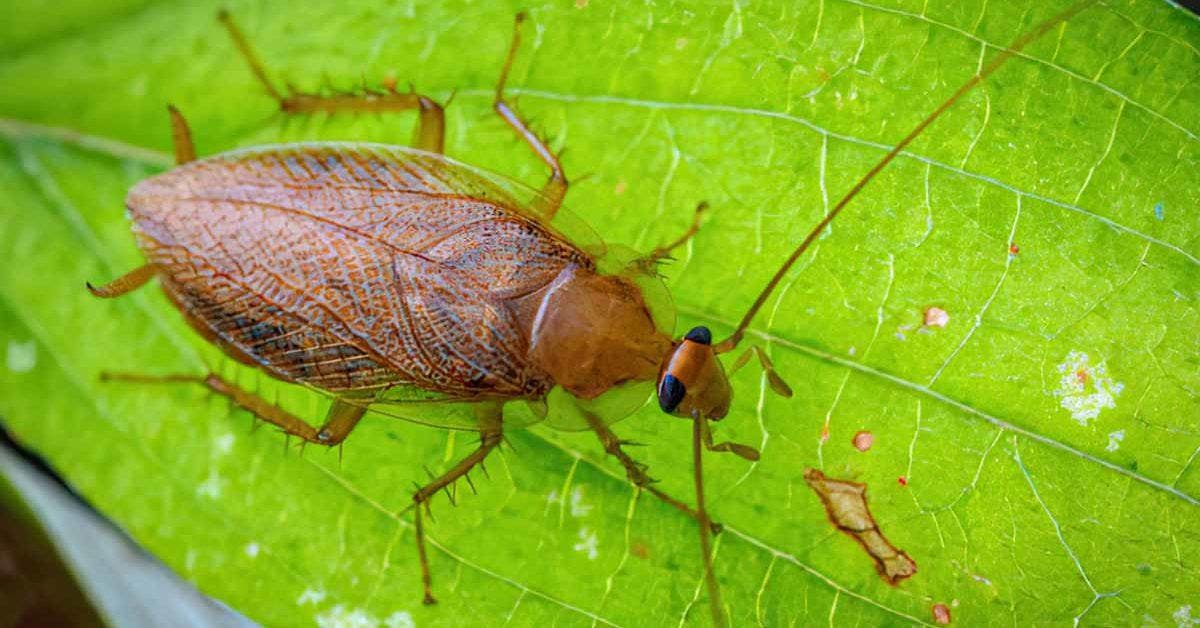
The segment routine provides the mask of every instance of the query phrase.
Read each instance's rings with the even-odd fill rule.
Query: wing
[[[143,250],[162,271],[168,292],[197,328],[229,349],[288,379],[331,390],[405,383],[458,398],[538,396],[550,385],[525,360],[525,339],[505,300],[538,291],[568,264],[591,264],[590,258],[548,225],[521,210],[512,193],[468,171],[450,172],[442,159],[417,151],[341,145],[297,145],[226,154],[188,165],[138,184],[127,200]]]
[[[301,189],[332,207],[340,206],[351,212],[376,202],[395,203],[399,193],[421,198],[426,202],[442,197],[449,201],[458,198],[477,199],[538,224],[546,231],[585,250],[593,257],[603,257],[606,248],[600,237],[584,222],[563,208],[556,213],[553,223],[529,209],[534,199],[542,196],[539,191],[504,176],[437,154],[406,147],[372,143],[313,142],[262,146],[226,152],[185,166],[179,170],[194,168],[221,170],[222,165],[231,167],[220,176],[261,193],[277,192],[281,185],[291,190]],[[462,222],[457,219],[458,212],[451,212],[439,220],[435,216],[425,229],[435,232]],[[380,227],[412,227],[411,221],[394,216],[375,223]]]

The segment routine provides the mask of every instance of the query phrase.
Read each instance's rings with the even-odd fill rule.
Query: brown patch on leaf
[[[630,549],[631,553],[636,557],[641,559],[645,559],[649,557],[649,547],[644,543],[640,541],[633,543]]]
[[[950,318],[948,312],[941,308],[934,306],[930,306],[925,309],[923,313],[923,323],[925,327],[933,327],[944,328],[948,323]]]
[[[855,433],[852,440],[853,446],[860,451],[865,452],[869,450],[873,445],[874,437],[872,433],[868,431],[863,430]]]
[[[898,549],[889,542],[879,529],[869,510],[866,499],[866,485],[861,483],[832,479],[815,469],[806,469],[804,479],[820,498],[832,523],[840,530],[856,540],[876,563],[876,569],[880,576],[892,586],[917,572],[916,563],[903,551]]]
[[[935,623],[941,625],[947,625],[951,623],[951,615],[949,607],[941,602],[932,606],[932,614]]]

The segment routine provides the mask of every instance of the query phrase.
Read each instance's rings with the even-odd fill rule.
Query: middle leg
[[[442,153],[444,146],[444,111],[441,105],[429,97],[413,92],[397,92],[394,81],[385,82],[385,91],[359,94],[338,94],[326,95],[300,92],[293,90],[286,94],[279,91],[270,80],[264,67],[245,36],[236,25],[228,12],[222,10],[217,16],[229,33],[235,45],[257,80],[271,97],[277,101],[282,112],[290,114],[322,112],[360,112],[369,113],[391,112],[415,109],[420,112],[414,139],[414,147],[430,152]]]
[[[537,156],[542,161],[551,169],[551,175],[541,190],[540,196],[532,203],[532,207],[536,212],[547,220],[551,220],[560,208],[568,188],[568,182],[558,158],[551,148],[538,136],[509,104],[504,97],[504,88],[520,43],[520,29],[526,15],[522,12],[515,16],[513,36],[495,91],[493,107],[497,114],[512,128]]]

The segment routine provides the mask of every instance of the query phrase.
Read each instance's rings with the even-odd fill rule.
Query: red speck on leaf
[[[1010,255],[1014,256],[1019,254],[1020,250],[1019,246],[1014,243],[1010,243],[1008,251]]]
[[[904,476],[899,476],[897,479],[899,485],[905,488],[908,484],[908,479]]]
[[[951,623],[951,618],[950,609],[944,603],[939,603],[932,606],[932,613],[935,623],[941,625],[947,625]]]
[[[1088,371],[1081,369],[1075,372],[1075,376],[1080,384],[1087,384],[1089,377]]]

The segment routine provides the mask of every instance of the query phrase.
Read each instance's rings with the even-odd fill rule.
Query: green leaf
[[[751,330],[797,393],[791,400],[773,396],[756,367],[736,373],[734,408],[716,436],[762,447],[758,464],[715,454],[706,459],[711,510],[727,527],[717,540],[716,567],[733,625],[932,623],[931,605],[945,602],[957,623],[1188,624],[1200,615],[1200,351],[1200,81],[1200,23],[1175,5],[1147,0],[1094,6],[1044,37],[953,108],[859,195],[769,302]],[[520,430],[453,508],[439,497],[429,529],[438,607],[423,608],[408,505],[411,487],[473,448],[475,438],[377,417],[366,420],[340,452],[285,450],[284,438],[194,387],[100,384],[100,370],[202,373],[208,363],[316,422],[326,401],[231,365],[190,331],[157,289],[105,302],[88,297],[82,282],[108,280],[141,263],[121,208],[128,187],[169,165],[168,101],[188,115],[201,154],[278,140],[353,139],[407,143],[412,115],[281,119],[214,20],[216,5],[76,2],[52,14],[17,7],[22,29],[0,29],[0,260],[0,411],[15,433],[49,457],[88,498],[201,589],[269,625],[375,618],[398,625],[608,623],[625,626],[708,622],[695,525],[680,513],[632,490],[590,434]],[[701,322],[727,334],[770,273],[827,209],[899,139],[1001,47],[1059,9],[1042,3],[794,2],[644,5],[583,1],[535,6],[512,79],[520,110],[553,138],[574,181],[567,204],[611,241],[646,250],[679,234],[700,199],[714,208],[700,233],[666,272],[685,328]],[[454,157],[536,184],[546,173],[490,111],[490,96],[517,7],[460,2],[312,7],[277,2],[229,6],[277,79],[307,89],[378,84],[389,74],[441,99],[449,97],[447,151]],[[871,508],[885,534],[914,558],[920,572],[893,589],[854,542],[833,529],[802,476],[806,467],[868,483]],[[649,407],[615,427],[669,492],[691,500],[689,426]],[[949,314],[944,328],[921,324],[929,306]],[[869,452],[850,445],[859,429],[874,433]]]

